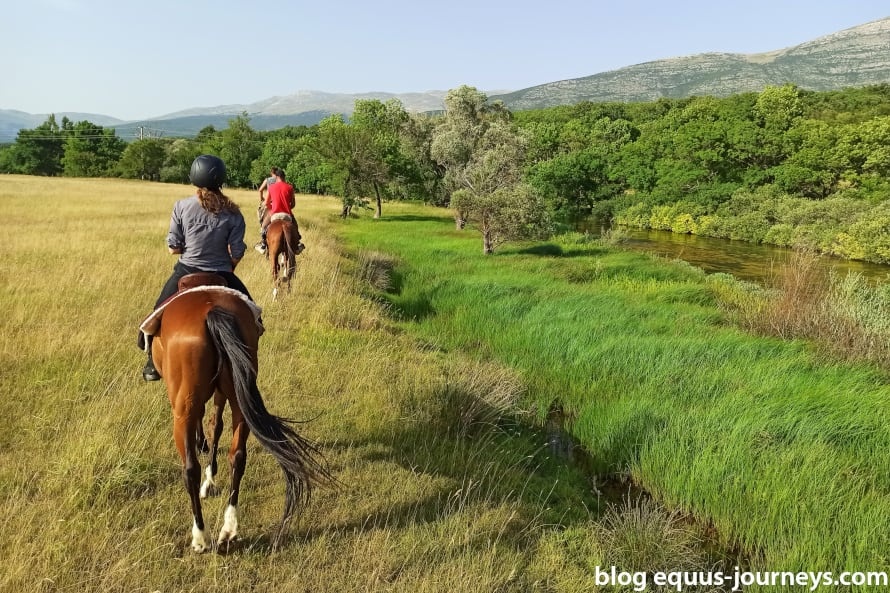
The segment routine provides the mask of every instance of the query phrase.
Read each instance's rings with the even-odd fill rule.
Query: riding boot
[[[142,376],[145,381],[157,381],[161,379],[160,375],[154,364],[152,356],[152,348],[151,350],[153,336],[148,336],[148,345],[147,343],[148,356],[147,361],[142,371]]]

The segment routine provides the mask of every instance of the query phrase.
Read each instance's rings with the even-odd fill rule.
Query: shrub
[[[791,224],[784,223],[772,225],[764,237],[763,242],[780,246],[789,247],[794,244],[794,235],[795,229]]]
[[[698,226],[693,216],[687,213],[681,213],[674,218],[671,227],[672,232],[690,234],[697,234]]]

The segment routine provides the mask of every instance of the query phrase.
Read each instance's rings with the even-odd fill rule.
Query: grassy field
[[[886,373],[871,365],[833,362],[805,342],[755,337],[736,328],[720,311],[713,282],[691,267],[660,262],[644,255],[613,251],[575,235],[549,244],[512,247],[491,258],[478,257],[478,235],[456,232],[448,217],[406,206],[390,206],[384,221],[353,220],[341,231],[358,253],[373,251],[395,271],[395,283],[378,293],[404,320],[407,332],[443,351],[458,351],[507,365],[519,373],[528,390],[524,403],[543,414],[555,405],[566,415],[571,433],[585,445],[597,474],[627,474],[660,501],[711,524],[724,547],[744,549],[753,568],[760,570],[887,570],[890,565],[885,539],[890,530],[890,465],[888,461],[890,393]]]
[[[188,548],[191,518],[170,431],[171,419],[163,384],[141,382],[142,354],[135,348],[136,326],[148,312],[173,264],[163,244],[172,202],[191,193],[187,186],[137,182],[0,176],[0,211],[9,231],[0,272],[0,393],[7,405],[0,417],[1,591],[598,591],[594,567],[616,565],[625,570],[707,570],[737,560],[725,551],[740,547],[753,568],[765,570],[888,570],[885,536],[890,530],[886,377],[870,367],[821,363],[804,343],[757,338],[732,327],[717,307],[709,282],[693,270],[581,241],[512,248],[486,259],[477,235],[456,232],[447,213],[413,206],[386,205],[383,219],[339,220],[337,200],[300,196],[297,204],[305,243],[294,291],[273,303],[265,259],[251,251],[237,271],[263,308],[267,332],[260,342],[260,388],[272,413],[305,420],[303,433],[318,442],[343,488],[318,491],[277,551],[270,548],[283,502],[283,483],[274,461],[251,439],[241,507],[241,546],[232,553],[195,555]],[[582,469],[559,459],[542,424],[555,403],[591,456]],[[630,476],[654,495],[615,505],[604,478]],[[248,244],[257,241],[253,192],[232,191],[248,220]],[[218,497],[205,506],[210,533],[221,527],[224,501]]]
[[[0,267],[0,394],[5,405],[0,418],[0,567],[0,591],[464,591],[593,591],[589,568],[601,562],[598,498],[579,472],[549,460],[545,433],[531,429],[514,407],[524,387],[515,372],[505,365],[425,347],[390,321],[383,306],[360,296],[368,281],[356,260],[344,257],[335,237],[337,201],[300,196],[301,223],[307,249],[301,257],[295,291],[273,303],[266,261],[252,250],[237,271],[264,309],[267,332],[261,341],[260,387],[272,413],[308,421],[303,433],[318,442],[343,488],[317,492],[276,552],[270,548],[283,504],[284,485],[275,462],[251,440],[241,503],[241,547],[234,553],[195,555],[188,549],[191,518],[171,434],[171,416],[163,383],[145,384],[139,374],[145,357],[135,347],[136,327],[150,309],[175,260],[165,252],[164,239],[173,202],[191,193],[187,186],[108,180],[44,179],[0,175],[0,212],[9,232]],[[258,239],[253,192],[232,191],[248,218],[248,244]],[[223,498],[209,500],[204,510],[212,534],[222,525]],[[662,528],[687,533],[662,512]],[[220,480],[228,483],[224,460]]]

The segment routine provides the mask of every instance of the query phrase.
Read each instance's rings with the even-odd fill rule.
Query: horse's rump
[[[248,308],[259,334],[265,333],[261,320],[262,309],[241,292],[227,286],[213,285],[200,285],[190,288],[185,288],[168,299],[146,317],[140,325],[140,330],[147,336],[156,335],[161,329],[162,321],[166,319],[166,313],[169,307],[181,299],[186,299],[186,309],[193,305],[192,297],[187,295],[199,295],[198,301],[203,299],[209,302],[215,302],[216,298],[225,295],[234,297]]]
[[[283,285],[290,291],[290,282],[295,272],[296,266],[296,257],[302,250],[300,241],[301,237],[297,223],[289,217],[285,219],[272,221],[267,229],[266,238],[268,247],[267,256],[269,258],[273,283],[273,301],[277,296],[279,287]]]

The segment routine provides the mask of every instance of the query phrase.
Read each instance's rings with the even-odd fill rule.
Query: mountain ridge
[[[535,109],[583,102],[633,102],[701,95],[723,96],[743,92],[757,92],[770,85],[794,84],[805,89],[818,91],[890,83],[890,17],[835,32],[803,43],[772,51],[750,54],[710,52],[650,61],[588,76],[546,83],[510,92],[496,91],[487,94],[491,100],[501,100],[511,110]],[[229,119],[246,112],[254,128],[260,130],[276,129],[288,125],[312,125],[333,113],[351,114],[356,99],[400,100],[408,111],[423,112],[443,110],[446,91],[337,93],[302,90],[289,95],[271,97],[252,103],[197,107],[144,119],[127,121],[103,115],[72,112],[56,112],[58,122],[64,115],[75,121],[87,119],[97,124],[116,128],[121,136],[130,138],[144,135],[192,136],[205,126],[226,127]],[[19,129],[37,127],[48,115],[0,109],[0,142],[13,140]]]
[[[599,102],[619,101],[624,102],[654,101],[660,98],[680,98],[693,95],[725,96],[742,92],[761,91],[765,86],[792,83],[809,90],[822,91],[890,82],[890,17],[839,31],[788,48],[753,54],[710,52],[646,62],[594,75],[542,84],[490,98],[501,100],[512,110],[541,108],[584,101]]]

